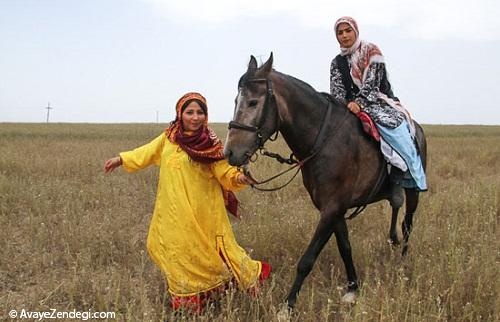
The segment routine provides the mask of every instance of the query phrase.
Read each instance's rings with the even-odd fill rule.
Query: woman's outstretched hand
[[[104,169],[105,173],[107,173],[112,172],[115,168],[119,167],[122,163],[121,159],[119,156],[107,160],[104,165]]]
[[[240,184],[246,184],[248,185],[257,183],[252,179],[252,178],[244,174],[240,174],[237,178],[237,182]]]

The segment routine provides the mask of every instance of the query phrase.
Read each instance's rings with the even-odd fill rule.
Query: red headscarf
[[[166,131],[166,135],[171,142],[176,143],[190,156],[192,160],[203,163],[209,163],[224,159],[223,151],[223,147],[222,143],[215,133],[208,125],[207,105],[206,100],[200,93],[190,92],[181,97],[176,104],[176,118]],[[190,135],[186,135],[182,123],[182,110],[190,101],[197,101],[205,112],[206,117],[203,125],[196,131]]]
[[[213,130],[208,125],[208,111],[206,99],[201,94],[194,92],[189,92],[181,97],[176,104],[176,119],[166,130],[166,137],[173,143],[177,143],[189,156],[194,161],[207,164],[224,159],[223,146],[221,141]],[[206,115],[204,123],[198,130],[189,135],[185,133],[182,121],[182,116],[183,108],[192,101],[196,101],[202,108]],[[240,217],[238,206],[239,202],[233,192],[226,190],[222,188],[226,209],[233,215],[238,218]]]

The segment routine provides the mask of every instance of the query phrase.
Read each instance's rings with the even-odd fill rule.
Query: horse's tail
[[[424,170],[426,169],[427,149],[427,144],[426,139],[423,128],[422,128],[420,124],[415,121],[414,120],[415,130],[415,138],[417,147],[417,151],[418,153],[421,157],[422,163]]]

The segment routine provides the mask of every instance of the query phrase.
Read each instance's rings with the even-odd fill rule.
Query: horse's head
[[[225,145],[224,153],[230,164],[239,166],[247,163],[251,157],[264,143],[274,132],[278,131],[278,113],[273,88],[273,84],[270,78],[270,74],[272,70],[273,58],[272,52],[269,58],[259,69],[255,57],[251,56],[247,72],[240,78],[238,86],[238,94],[235,100],[235,109],[233,119],[229,124],[229,129]]]

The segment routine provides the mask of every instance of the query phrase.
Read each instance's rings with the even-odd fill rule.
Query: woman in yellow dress
[[[200,93],[188,93],[179,99],[176,106],[176,118],[166,131],[149,143],[130,151],[121,153],[105,162],[104,168],[107,173],[122,165],[126,171],[133,172],[154,164],[160,167],[156,201],[147,239],[147,248],[151,257],[166,277],[169,291],[172,296],[172,307],[176,309],[187,307],[196,311],[200,311],[210,293],[225,285],[231,280],[236,281],[240,289],[253,290],[269,276],[271,267],[268,263],[254,260],[240,247],[235,239],[226,210],[238,216],[237,200],[231,191],[237,191],[252,183],[251,179],[234,167],[230,166],[223,157],[223,145],[214,132],[208,126],[207,104],[205,99]]]

